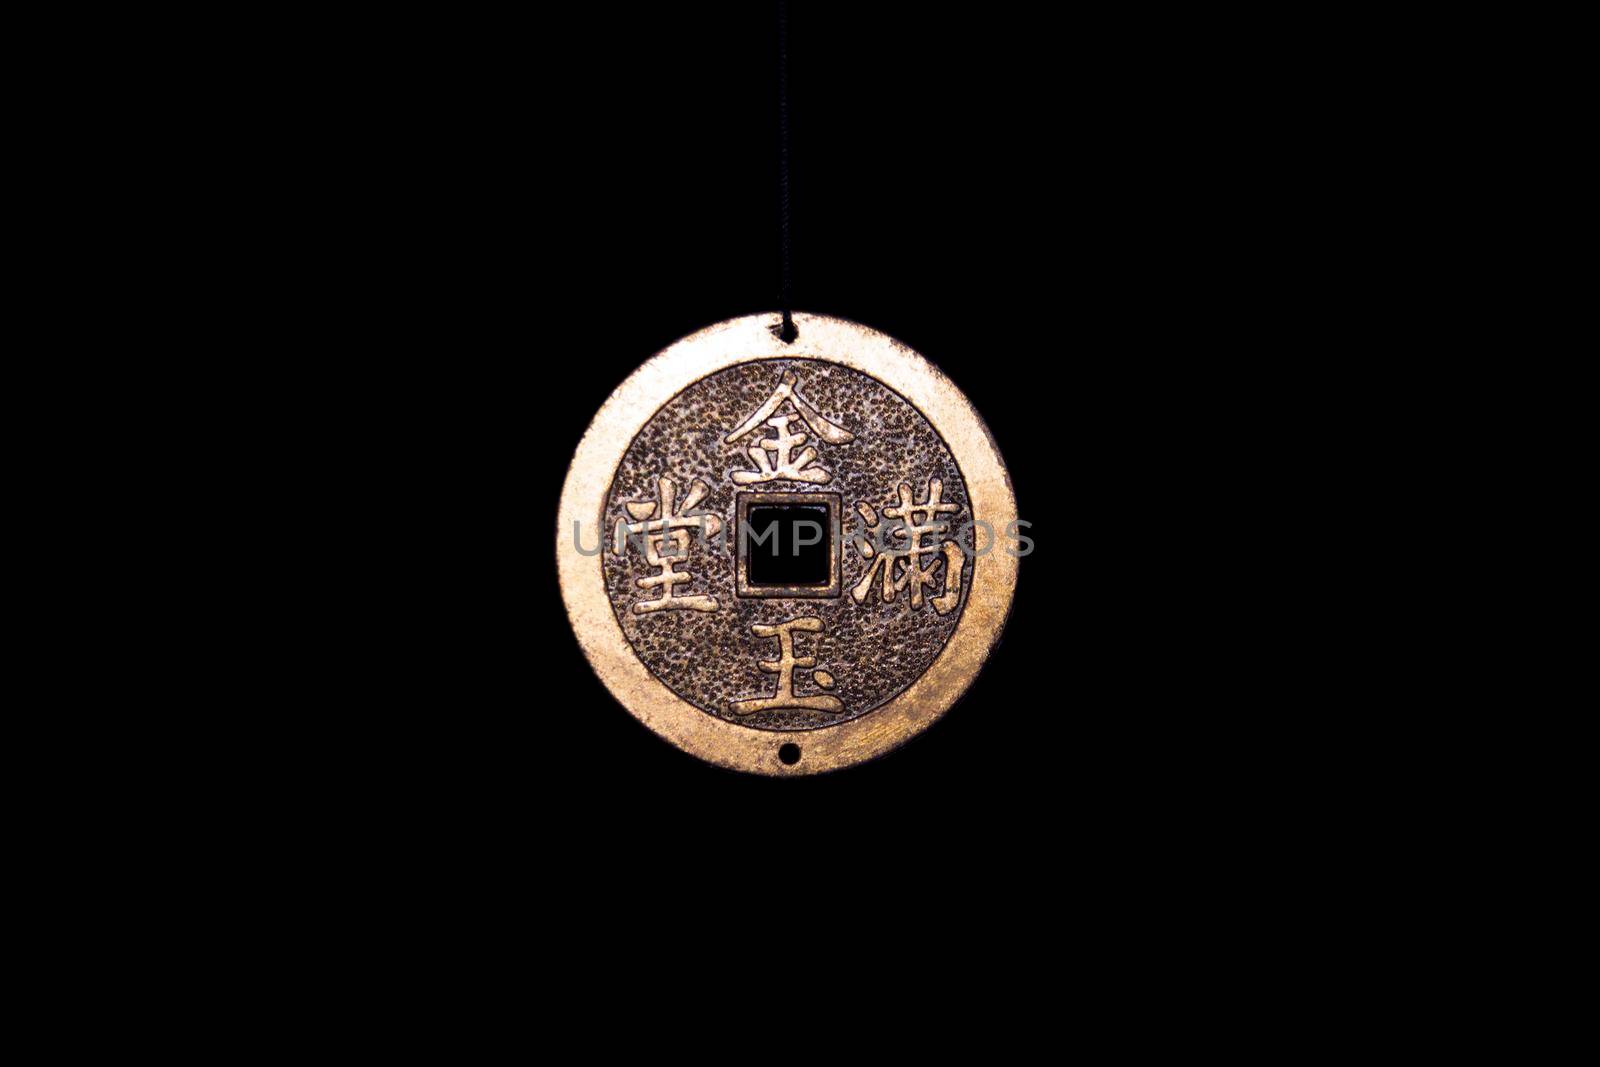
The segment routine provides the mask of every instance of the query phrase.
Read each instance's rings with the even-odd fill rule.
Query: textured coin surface
[[[599,411],[574,456],[559,507],[557,557],[563,595],[581,647],[606,687],[637,719],[682,750],[723,766],[770,776],[834,770],[882,754],[928,726],[947,710],[973,680],[1003,627],[1016,581],[1015,500],[1000,455],[980,418],[956,387],[926,360],[891,338],[846,320],[799,314],[793,343],[778,340],[774,313],[721,322],[669,347],[630,376]]]

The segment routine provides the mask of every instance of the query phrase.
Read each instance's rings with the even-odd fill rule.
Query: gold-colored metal
[[[657,502],[629,500],[615,524],[615,545],[607,545],[606,506],[614,478],[629,446],[662,407],[693,383],[729,367],[764,360],[818,360],[849,367],[890,388],[931,422],[961,470],[972,517],[999,537],[1017,520],[1014,494],[1001,456],[983,421],[954,384],[921,356],[888,336],[843,319],[796,313],[797,340],[786,344],[774,334],[781,317],[772,312],[715,324],[668,347],[634,372],[603,405],[578,446],[564,486],[558,512],[557,561],[563,598],[581,647],[597,675],[619,702],[651,730],[689,754],[728,768],[772,776],[806,775],[857,764],[894,748],[938,720],[969,686],[990,653],[1009,613],[1017,576],[1017,557],[996,545],[976,565],[963,569],[961,554],[946,542],[943,593],[928,598],[942,615],[958,603],[963,572],[971,584],[953,632],[927,670],[886,702],[851,719],[827,723],[840,700],[826,693],[794,694],[794,668],[809,668],[813,688],[834,690],[836,668],[816,655],[827,626],[797,598],[792,619],[753,626],[750,639],[762,652],[762,670],[779,675],[776,695],[754,693],[728,703],[726,718],[710,714],[681,697],[653,674],[622,631],[603,571],[605,550],[623,551],[625,533],[642,530],[651,565],[662,568],[632,611],[650,620],[681,614],[648,606],[675,597],[694,597],[683,616],[714,611],[734,589],[707,590],[673,570],[674,553],[690,536],[683,528],[706,490],[693,486],[680,505],[676,483],[663,474]],[[817,411],[804,397],[805,384],[786,371],[774,381],[773,398],[753,412],[728,412],[737,425],[723,443],[749,444],[750,470],[729,473],[733,484],[746,487],[775,480],[825,485],[833,477],[810,449],[791,455],[804,440],[789,435],[788,418],[769,419],[787,400],[824,443],[845,444],[855,435],[832,421],[847,413]],[[821,725],[804,729],[758,729],[733,720],[775,706],[813,710]],[[917,484],[916,471],[892,472],[886,498],[900,492],[901,506],[938,504],[938,485]],[[885,563],[883,591],[864,581],[852,602],[869,606],[894,596]],[[872,501],[848,501],[866,518],[878,519]],[[785,763],[778,750],[797,744],[801,758]],[[752,438],[764,421],[777,430],[777,437]],[[840,548],[835,541],[832,572],[838,582]],[[921,602],[921,574],[909,591]],[[794,643],[808,641],[809,654]]]

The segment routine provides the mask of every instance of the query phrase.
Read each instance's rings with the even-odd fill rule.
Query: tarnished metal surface
[[[905,481],[921,494],[932,478],[943,483],[942,499],[959,509],[943,516],[948,527],[970,516],[962,474],[936,430],[908,402],[865,373],[815,359],[748,362],[701,378],[658,410],[633,440],[612,482],[605,515],[606,529],[630,520],[627,503],[655,501],[663,474],[685,489],[697,481],[709,488],[695,510],[721,519],[717,537],[693,537],[674,570],[691,576],[676,593],[714,592],[718,609],[634,612],[644,595],[635,583],[652,572],[637,549],[603,554],[607,586],[619,624],[646,667],[679,696],[707,713],[760,728],[806,730],[834,724],[875,709],[923,675],[957,627],[960,609],[938,612],[925,595],[915,607],[908,587],[886,602],[877,583],[859,603],[851,594],[873,563],[851,544],[842,545],[842,584],[837,596],[817,598],[760,598],[736,595],[736,497],[779,488],[792,500],[838,493],[847,531],[862,532],[859,504],[879,512],[895,503],[898,483]],[[827,482],[800,482],[781,478],[738,485],[732,475],[758,466],[748,454],[754,431],[725,440],[753,412],[759,413],[786,373],[795,380],[794,392],[851,439],[832,445],[801,429],[807,440],[793,451],[816,453],[802,473]],[[843,704],[837,713],[805,708],[776,709],[741,715],[729,710],[736,701],[773,689],[773,679],[759,665],[770,656],[772,641],[754,636],[753,626],[778,624],[801,614],[822,619],[823,629],[803,643],[836,682],[828,691]],[[797,695],[815,691],[805,671],[798,671]],[[932,559],[919,560],[944,580],[936,544]],[[971,581],[963,581],[958,592],[963,602]]]
[[[1016,519],[1016,505],[1003,462],[980,418],[950,381],[914,352],[882,334],[843,320],[797,313],[798,339],[787,345],[772,334],[780,317],[771,313],[722,322],[669,347],[635,372],[600,409],[574,456],[559,508],[557,557],[562,593],[582,650],[609,691],[643,724],[686,752],[726,767],[770,775],[809,774],[857,763],[894,747],[937,720],[967,688],[993,647],[1009,611],[1018,566],[1015,556],[1000,550],[976,557],[958,545],[957,530],[974,519],[999,532]],[[756,493],[810,500],[832,493],[851,533],[887,536],[847,538],[834,562],[841,580],[807,596],[741,595],[735,542],[739,497]]]

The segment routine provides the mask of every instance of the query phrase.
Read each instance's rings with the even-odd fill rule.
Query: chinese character
[[[817,457],[817,449],[808,446],[796,456],[790,453],[809,439],[806,433],[789,434],[788,425],[796,419],[795,415],[776,415],[779,408],[788,400],[802,423],[810,428],[821,440],[831,444],[843,444],[855,439],[853,434],[831,423],[794,389],[798,379],[793,371],[785,370],[776,389],[757,411],[725,437],[725,443],[731,444],[758,428],[763,422],[776,430],[775,436],[763,436],[746,450],[758,468],[754,471],[738,470],[732,472],[733,482],[742,485],[780,480],[787,480],[826,485],[832,478],[831,472],[812,464]]]
[[[733,714],[746,715],[770,709],[805,709],[829,712],[843,711],[843,703],[834,696],[822,694],[796,697],[793,692],[793,673],[795,668],[813,668],[817,662],[815,656],[795,657],[794,652],[794,632],[821,633],[825,627],[822,618],[808,615],[775,625],[754,624],[751,628],[755,636],[765,638],[776,637],[779,642],[779,659],[759,662],[760,671],[779,675],[775,696],[732,701],[729,706]],[[834,677],[825,670],[814,670],[811,674],[816,685],[824,689],[833,688]]]
[[[674,596],[674,587],[692,580],[691,574],[674,570],[675,561],[688,556],[691,528],[701,529],[706,535],[715,536],[722,529],[722,520],[716,515],[692,510],[707,494],[709,487],[698,478],[692,482],[680,510],[676,503],[676,485],[669,477],[659,477],[658,482],[659,500],[651,502],[625,502],[625,509],[635,522],[629,523],[619,517],[615,526],[613,550],[616,555],[623,555],[625,539],[643,537],[643,547],[648,565],[660,568],[660,573],[636,580],[636,585],[646,590],[658,587],[662,590],[658,598],[634,603],[632,611],[640,615],[666,610],[716,611],[719,605],[715,596],[702,594]],[[661,551],[668,542],[672,546],[670,551]]]
[[[929,480],[929,489],[925,504],[914,504],[910,485],[902,482],[898,485],[899,505],[883,508],[884,517],[902,520],[902,524],[892,528],[891,537],[905,540],[903,545],[875,548],[870,538],[856,538],[855,545],[862,557],[873,561],[867,572],[850,592],[854,600],[860,604],[870,596],[873,579],[882,569],[881,601],[894,601],[896,591],[910,587],[910,607],[915,610],[923,605],[923,586],[938,588],[939,580],[934,576],[940,561],[941,545],[924,545],[924,536],[941,537],[948,533],[948,523],[937,516],[959,512],[959,504],[941,502],[943,485],[939,478]],[[959,545],[946,539],[942,544],[943,572],[943,594],[929,598],[938,614],[947,614],[957,606],[965,558]],[[856,507],[869,528],[876,529],[880,520],[870,504],[860,503]],[[903,560],[905,565],[899,576],[895,576],[895,568]],[[923,556],[935,557],[925,566],[920,562]]]

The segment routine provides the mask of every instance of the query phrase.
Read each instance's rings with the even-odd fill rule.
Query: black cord
[[[777,335],[786,343],[792,342],[798,334],[792,320],[792,280],[790,218],[789,161],[788,50],[788,32],[785,0],[778,0],[779,156],[779,192],[781,259],[781,288],[780,303],[783,323]]]

